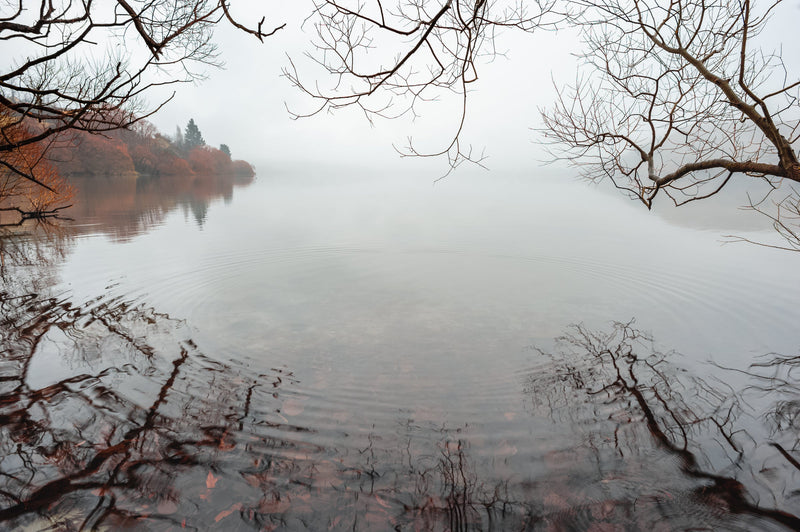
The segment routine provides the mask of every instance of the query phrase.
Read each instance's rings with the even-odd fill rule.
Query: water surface
[[[433,184],[429,177],[379,174],[371,170],[269,169],[250,185],[212,178],[183,183],[148,180],[84,184],[74,223],[55,231],[24,230],[5,237],[2,297],[0,517],[8,526],[54,529],[174,528],[384,530],[786,529],[798,527],[797,382],[792,372],[797,352],[795,255],[750,245],[720,245],[722,233],[768,238],[761,222],[729,215],[735,205],[709,204],[710,217],[648,212],[622,198],[575,181],[536,176],[464,175]]]

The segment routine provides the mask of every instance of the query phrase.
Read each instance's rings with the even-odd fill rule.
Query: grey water
[[[608,189],[552,175],[458,174],[442,179],[362,168],[266,168],[252,184],[212,177],[179,184],[157,179],[82,182],[72,221],[55,228],[24,228],[3,236],[0,396],[0,524],[37,530],[110,529],[341,530],[497,530],[793,529],[800,523],[797,379],[798,255],[751,244],[724,242],[729,234],[770,242],[774,232],[758,215],[738,210],[740,191],[680,210],[661,206],[653,213]]]

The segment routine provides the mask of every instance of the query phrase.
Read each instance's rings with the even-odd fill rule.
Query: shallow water
[[[298,171],[272,169],[249,185],[216,178],[176,184],[150,181],[85,185],[71,224],[56,231],[27,231],[4,237],[2,316],[0,517],[6,525],[56,529],[172,528],[409,530],[546,529],[780,529],[798,527],[797,382],[792,373],[797,352],[795,255],[750,245],[720,245],[725,228],[670,211],[649,213],[617,196],[573,181],[531,176],[462,176],[432,184],[429,178],[326,169]],[[742,217],[728,226],[739,235],[768,238],[760,222]],[[736,206],[711,203],[706,214],[727,213]]]

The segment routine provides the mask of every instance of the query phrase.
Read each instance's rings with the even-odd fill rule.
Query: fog
[[[170,99],[150,120],[167,136],[194,118],[209,146],[229,145],[233,157],[255,163],[258,176],[192,172],[112,175],[100,171],[72,181],[77,190],[69,224],[29,226],[0,237],[0,457],[0,529],[440,530],[661,530],[797,530],[798,443],[797,255],[753,244],[723,245],[726,233],[765,243],[782,243],[766,217],[740,211],[754,180],[739,175],[717,195],[676,210],[661,193],[651,213],[609,184],[580,181],[577,168],[546,162],[539,112],[552,104],[557,89],[581,77],[580,42],[574,30],[529,35],[508,30],[496,38],[496,60],[478,64],[461,140],[487,155],[486,170],[466,163],[447,176],[447,159],[402,158],[394,148],[413,136],[419,149],[440,150],[448,144],[460,119],[460,95],[444,92],[416,109],[420,116],[370,123],[354,108],[292,121],[290,112],[307,113],[315,104],[280,74],[292,59],[304,81],[330,85],[304,54],[313,48],[313,27],[303,23],[311,2],[238,3],[235,17],[251,27],[265,15],[264,29],[287,25],[264,42],[221,24],[216,39],[224,69],[206,68],[203,83],[164,86],[147,94],[152,109]],[[760,39],[766,50],[777,49],[793,77],[800,73],[800,0],[786,1]]]
[[[169,134],[193,117],[210,145],[229,144],[235,157],[247,158],[259,166],[300,161],[311,164],[344,166],[393,167],[414,173],[425,172],[433,180],[447,170],[446,161],[416,161],[400,158],[394,146],[404,147],[410,135],[423,148],[435,150],[445,145],[457,126],[460,101],[459,95],[440,92],[438,101],[420,105],[418,119],[378,120],[372,127],[357,109],[348,109],[293,121],[288,110],[304,114],[314,108],[315,103],[291,85],[280,71],[289,64],[289,56],[295,61],[301,74],[314,72],[312,62],[302,54],[312,50],[313,27],[302,22],[312,8],[301,2],[269,12],[266,25],[286,22],[287,26],[260,45],[256,39],[227,27],[220,27],[216,37],[225,69],[207,69],[208,79],[198,85],[178,87],[175,98],[152,119],[162,132]],[[573,34],[564,30],[557,35],[505,32],[497,42],[498,50],[507,54],[479,67],[479,81],[471,86],[468,115],[463,138],[478,151],[486,148],[487,164],[493,169],[537,168],[545,155],[533,142],[537,135],[530,129],[538,124],[538,107],[549,101],[554,93],[551,80],[552,73],[565,75],[574,69],[575,60],[569,54],[578,50],[578,43]]]
[[[410,135],[423,148],[439,150],[457,127],[459,95],[440,92],[437,101],[420,106],[418,119],[379,120],[372,126],[356,108],[293,121],[288,110],[300,113],[313,109],[315,104],[280,74],[291,58],[308,81],[330,82],[321,75],[315,75],[312,62],[303,54],[313,51],[314,27],[304,20],[312,10],[311,2],[293,2],[256,6],[236,6],[239,19],[252,25],[266,15],[265,28],[287,25],[263,43],[222,23],[215,35],[224,68],[206,68],[207,79],[194,85],[184,85],[151,95],[152,102],[175,90],[174,99],[151,119],[162,132],[171,135],[179,124],[182,129],[191,117],[195,119],[209,145],[229,144],[235,158],[243,158],[254,163],[262,172],[271,166],[297,162],[325,166],[384,168],[392,167],[411,173],[429,175],[432,181],[447,170],[446,160],[402,160],[393,146],[404,147]],[[511,30],[501,32],[495,44],[501,55],[478,64],[479,81],[470,85],[467,118],[462,138],[478,152],[485,150],[489,170],[533,174],[575,174],[563,164],[543,165],[548,160],[536,129],[541,127],[539,108],[548,108],[554,100],[554,83],[560,86],[575,81],[580,63],[576,56],[582,49],[575,31],[568,29],[557,32],[540,31],[533,35]],[[800,69],[800,40],[795,26],[800,17],[800,2],[794,1],[781,5],[761,39],[766,49],[778,49],[791,72]],[[477,169],[464,166],[462,172],[473,173]]]

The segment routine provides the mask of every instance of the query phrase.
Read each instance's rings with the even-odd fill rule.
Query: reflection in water
[[[142,304],[102,297],[77,306],[64,299],[5,293],[0,296],[4,345],[0,407],[1,440],[0,521],[9,525],[86,529],[144,524],[158,528],[189,525],[204,528],[233,514],[256,528],[280,526],[372,529],[409,521],[428,528],[444,522],[454,531],[481,525],[479,508],[489,515],[511,509],[500,486],[488,491],[471,471],[464,442],[455,439],[459,431],[440,430],[439,453],[431,458],[406,441],[401,456],[389,457],[371,445],[380,435],[369,434],[369,445],[358,452],[355,461],[336,460],[336,450],[293,440],[292,434],[314,431],[286,420],[303,407],[283,397],[283,388],[295,382],[290,371],[276,367],[271,373],[245,377],[229,367],[207,360],[188,336],[183,323]],[[387,458],[402,458],[403,463],[387,462]],[[252,415],[256,402],[261,415]]]
[[[527,389],[534,409],[551,416],[558,423],[580,424],[582,417],[607,415],[613,430],[613,446],[604,441],[600,446],[629,461],[636,458],[647,461],[648,442],[653,441],[679,471],[700,483],[686,495],[708,506],[711,512],[764,518],[792,529],[800,529],[800,517],[783,509],[797,509],[798,462],[775,440],[776,428],[769,434],[759,434],[759,425],[743,419],[753,391],[768,391],[771,401],[784,394],[796,394],[798,381],[794,379],[776,379],[777,373],[791,374],[800,357],[774,357],[768,362],[753,365],[747,375],[757,383],[737,393],[721,380],[710,382],[699,377],[677,373],[668,360],[676,355],[657,352],[651,338],[634,328],[630,323],[615,323],[611,332],[591,331],[579,325],[558,339],[560,348],[555,355],[542,353],[556,360],[556,369],[547,375],[532,375]],[[782,437],[794,451],[800,443],[800,426],[778,423]],[[787,402],[782,399],[766,405],[768,419],[783,419]],[[773,468],[765,469],[763,452],[767,446],[777,448],[785,461],[772,452]],[[757,372],[762,367],[773,367],[776,374],[770,377]],[[575,408],[582,395],[589,399],[583,407],[593,414]],[[694,524],[690,518],[684,526]],[[602,455],[592,442],[593,450]]]
[[[17,283],[5,283],[0,298],[2,353],[0,386],[0,522],[3,526],[74,530],[136,526],[159,531],[181,527],[201,530],[218,523],[227,529],[470,530],[511,529],[584,530],[705,527],[778,529],[800,527],[800,520],[788,509],[796,502],[797,384],[791,374],[799,358],[774,358],[752,366],[752,385],[739,393],[681,372],[630,324],[618,324],[608,334],[578,327],[564,336],[555,352],[540,352],[539,365],[527,372],[523,389],[527,414],[508,412],[508,440],[487,440],[477,428],[491,419],[453,426],[446,415],[406,415],[400,408],[391,430],[383,430],[355,411],[342,413],[334,430],[313,415],[310,402],[295,390],[300,381],[286,366],[259,373],[209,359],[195,342],[188,324],[140,302],[109,296],[78,302],[34,288],[37,270],[16,269]],[[765,394],[778,401],[770,405],[770,432],[764,440],[741,421],[748,394]],[[43,248],[16,241],[17,258],[34,252],[40,269],[46,266]],[[773,449],[768,475],[760,469],[764,449]],[[768,496],[758,479],[771,479]],[[64,252],[53,246],[51,262]]]
[[[173,353],[168,353],[166,344],[156,353],[152,345],[159,335],[174,332],[180,323],[147,307],[123,301],[96,299],[79,307],[62,298],[4,292],[0,295],[0,309],[3,313],[2,422],[2,519],[19,525],[18,517],[33,514],[66,528],[92,528],[96,523],[123,521],[142,512],[142,499],[136,503],[137,512],[130,509],[134,495],[166,508],[179,499],[172,482],[183,466],[197,463],[205,447],[219,447],[231,419],[217,408],[226,398],[226,388],[215,388],[214,407],[189,395],[183,375],[203,360],[189,355],[195,347],[188,339],[176,345]],[[218,371],[212,364],[201,370]]]
[[[779,530],[798,528],[799,357],[765,355],[745,371],[713,367],[712,377],[681,370],[679,354],[658,352],[649,338],[625,323],[600,332],[581,326],[569,330],[553,348],[508,355],[528,340],[501,341],[497,326],[513,314],[468,272],[467,261],[442,261],[447,281],[463,280],[472,290],[466,299],[456,298],[457,317],[432,302],[447,292],[421,297],[439,279],[435,262],[403,262],[404,254],[392,254],[387,275],[382,254],[359,252],[357,261],[317,252],[305,263],[289,248],[236,248],[223,246],[240,235],[224,227],[224,240],[195,240],[227,260],[188,260],[185,247],[175,254],[190,267],[175,267],[161,255],[146,255],[144,261],[158,260],[165,279],[143,294],[126,286],[74,287],[56,282],[64,258],[81,242],[74,233],[100,231],[124,242],[181,210],[195,234],[214,234],[212,198],[231,198],[231,182],[210,180],[190,182],[97,182],[73,216],[84,224],[40,233],[26,227],[0,236],[0,528],[67,530],[137,528],[151,530],[195,529],[256,530],[659,530],[688,529]],[[277,197],[269,210],[255,197],[257,208],[280,218],[303,203]],[[640,269],[598,270],[597,279],[635,281]],[[167,314],[161,302],[176,300],[169,287],[190,301]],[[298,218],[329,220],[312,201]],[[475,300],[487,305],[496,322],[461,303]],[[421,272],[435,280],[411,291]],[[524,277],[508,273],[515,294]],[[100,283],[131,273],[122,267],[119,275],[102,274]],[[405,277],[408,264],[429,266]],[[536,271],[534,262],[524,260],[519,269]],[[222,323],[215,329],[199,308]],[[662,285],[680,285],[672,278],[657,278]],[[86,262],[79,268],[85,276],[95,273]],[[547,286],[534,285],[544,301]],[[304,233],[289,231],[286,241]]]
[[[123,178],[72,178],[78,192],[74,207],[66,213],[77,220],[91,220],[91,226],[83,229],[99,230],[112,234],[117,241],[126,241],[160,224],[168,214],[177,208],[182,207],[184,214],[190,214],[201,228],[205,222],[210,202],[218,198],[230,201],[234,187],[247,185],[253,182],[253,177],[229,176],[207,176],[193,177],[172,176],[168,178],[154,178],[144,177],[127,179]]]

